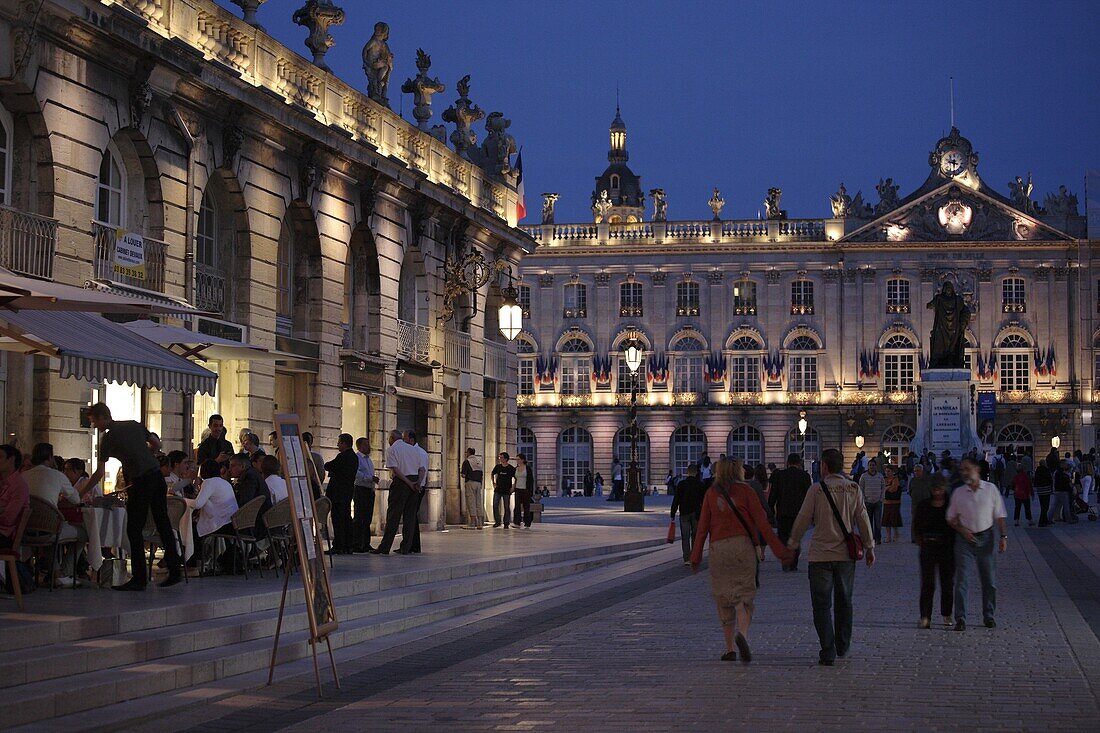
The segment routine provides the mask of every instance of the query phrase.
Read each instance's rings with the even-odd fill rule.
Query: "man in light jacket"
[[[837,657],[845,657],[850,647],[853,618],[852,597],[856,563],[850,556],[844,532],[857,528],[864,545],[864,554],[868,568],[875,563],[875,548],[870,521],[859,487],[843,475],[844,461],[840,450],[828,449],[821,456],[822,481],[812,485],[791,530],[788,547],[797,552],[803,536],[812,523],[814,529],[808,554],[810,590],[814,621],[820,643],[819,664],[832,667]],[[837,506],[835,514],[828,498]],[[844,526],[837,524],[838,513]]]

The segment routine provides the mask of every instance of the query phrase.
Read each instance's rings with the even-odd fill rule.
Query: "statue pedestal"
[[[922,372],[919,384],[919,395],[916,434],[910,450],[920,454],[931,450],[938,457],[946,450],[953,458],[958,459],[973,448],[980,447],[977,431],[975,397],[972,392],[971,372],[966,369],[927,369]]]

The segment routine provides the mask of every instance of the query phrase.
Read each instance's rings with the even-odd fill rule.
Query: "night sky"
[[[537,223],[541,191],[559,191],[557,222],[591,221],[590,196],[595,177],[604,169],[617,86],[628,133],[630,164],[646,189],[661,187],[667,191],[670,220],[711,218],[706,203],[716,185],[727,202],[722,218],[756,218],[768,186],[783,188],[782,204],[792,218],[829,216],[828,196],[842,180],[850,193],[875,201],[874,185],[880,177],[893,176],[904,196],[926,179],[928,151],[949,128],[949,77],[955,76],[955,125],[975,144],[982,179],[1006,196],[1011,178],[1033,172],[1037,200],[1064,183],[1077,194],[1084,214],[1084,172],[1100,167],[1100,2],[1093,0],[950,2],[940,0],[852,2],[732,2],[554,1],[376,2],[337,0],[349,18],[332,32],[337,43],[326,59],[340,77],[366,91],[360,53],[377,20],[389,22],[395,63],[390,85],[391,106],[412,122],[412,96],[400,94],[400,84],[415,73],[415,50],[422,46],[433,58],[431,73],[448,86],[435,98],[433,124],[456,97],[454,83],[465,74],[472,74],[470,98],[487,112],[500,109],[513,123],[510,131],[522,146],[530,223]],[[305,30],[290,21],[303,0],[270,0],[260,8],[259,18],[271,34],[306,57]]]

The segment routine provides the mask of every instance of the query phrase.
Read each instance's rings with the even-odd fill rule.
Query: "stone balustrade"
[[[577,223],[522,226],[522,230],[542,246],[570,246],[660,244],[694,244],[703,242],[711,244],[770,243],[803,242],[818,243],[832,242],[843,236],[845,220],[815,219],[781,220],[755,220],[701,220],[613,223]]]

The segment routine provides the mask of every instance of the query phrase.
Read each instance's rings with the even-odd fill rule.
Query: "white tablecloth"
[[[85,528],[88,534],[88,561],[92,568],[98,572],[103,563],[103,547],[118,548],[129,554],[129,544],[126,534],[126,509],[122,508],[83,507],[82,512]]]

